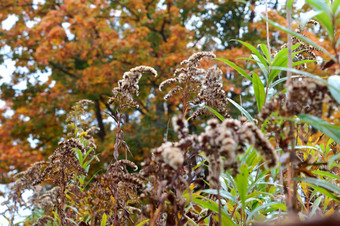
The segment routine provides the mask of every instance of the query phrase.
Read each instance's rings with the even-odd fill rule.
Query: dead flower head
[[[130,107],[138,107],[138,105],[134,100],[132,94],[133,96],[133,94],[138,96],[138,92],[139,88],[138,83],[141,77],[142,77],[142,73],[150,73],[156,77],[157,73],[155,69],[151,67],[147,66],[139,66],[134,68],[133,68],[129,71],[124,73],[123,78],[124,79],[119,80],[118,83],[118,87],[116,87],[112,90],[113,94],[113,96],[109,99],[108,103],[111,104],[113,103],[118,104],[123,108]]]

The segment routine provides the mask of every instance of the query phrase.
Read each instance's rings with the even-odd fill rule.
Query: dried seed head
[[[175,132],[178,133],[178,138],[181,139],[187,137],[187,136],[189,133],[187,120],[181,115],[177,115],[172,118],[172,125],[174,129]]]
[[[119,80],[118,83],[118,87],[115,87],[112,91],[113,95],[108,102],[110,104],[116,103],[114,104],[119,104],[121,108],[125,108],[138,107],[138,105],[133,99],[132,93],[138,96],[138,92],[139,88],[138,83],[141,77],[142,77],[142,73],[146,73],[148,72],[155,76],[156,78],[157,74],[156,70],[151,67],[147,66],[139,66],[134,68],[133,68],[129,71],[124,73],[123,78],[124,79]]]
[[[154,161],[159,162],[163,162],[167,164],[173,168],[173,169],[178,170],[182,165],[184,161],[184,158],[182,153],[181,150],[172,143],[170,142],[165,142],[167,143],[163,143],[160,147],[152,149],[152,150]]]

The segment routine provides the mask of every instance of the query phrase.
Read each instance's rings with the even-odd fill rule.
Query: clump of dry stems
[[[46,214],[54,211],[58,213],[60,225],[70,225],[69,218],[86,225],[99,225],[105,214],[109,225],[135,225],[146,219],[150,219],[150,225],[184,225],[190,219],[197,223],[203,222],[206,217],[212,214],[211,211],[199,213],[193,208],[188,208],[193,188],[199,189],[205,186],[204,182],[206,178],[212,188],[220,189],[219,178],[223,170],[232,169],[235,175],[238,171],[238,165],[237,156],[245,151],[248,146],[252,145],[263,157],[266,167],[274,167],[277,162],[277,157],[273,147],[261,131],[254,123],[248,121],[243,117],[238,120],[230,117],[226,109],[227,96],[222,87],[222,71],[216,67],[212,67],[207,70],[198,67],[202,58],[215,58],[214,53],[200,51],[181,63],[182,67],[174,72],[174,78],[165,81],[158,87],[162,90],[166,85],[175,84],[165,97],[166,100],[176,93],[181,93],[182,114],[174,116],[172,120],[172,126],[177,135],[177,141],[167,141],[158,147],[151,150],[151,158],[145,160],[139,173],[137,165],[127,159],[128,146],[124,140],[123,125],[125,118],[125,110],[139,106],[133,97],[138,94],[139,87],[138,83],[143,73],[150,73],[156,77],[157,73],[152,67],[142,66],[134,68],[124,74],[123,79],[118,81],[118,86],[113,89],[113,94],[107,103],[115,105],[115,112],[108,114],[116,121],[116,140],[113,152],[114,159],[108,166],[104,173],[97,175],[87,188],[83,183],[89,170],[80,163],[79,156],[89,154],[91,158],[96,158],[94,151],[96,147],[93,139],[93,135],[97,128],[91,128],[85,131],[77,124],[77,120],[81,120],[80,114],[85,113],[85,106],[93,103],[87,99],[77,103],[69,115],[68,120],[73,130],[68,139],[62,140],[48,162],[40,162],[33,165],[26,171],[18,175],[18,179],[13,187],[13,192],[10,198],[18,202],[23,203],[18,191],[25,189],[34,189],[34,194],[30,202],[38,208],[46,210]],[[193,105],[200,106],[198,110],[192,112],[192,118],[209,113],[202,105],[206,105],[214,109],[227,118],[222,122],[216,119],[210,119],[204,131],[199,134],[190,134],[185,116]],[[55,219],[47,215],[39,218],[35,225],[42,225]],[[202,151],[208,160],[208,170],[203,163]],[[125,159],[118,159],[121,149],[125,149]],[[49,184],[49,189],[44,188],[44,184]],[[84,218],[89,218],[90,222],[84,222]]]

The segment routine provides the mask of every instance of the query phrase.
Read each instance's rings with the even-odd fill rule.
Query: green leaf
[[[262,63],[258,63],[257,61],[257,64],[260,68],[262,72],[266,79],[267,82],[268,80],[268,71],[266,67]],[[254,58],[254,59],[258,61],[259,60],[257,56],[253,54],[250,55]]]
[[[150,221],[150,219],[146,219],[148,220],[145,220],[135,226],[142,226],[146,224],[146,223]]]
[[[225,63],[234,69],[239,73],[249,80],[252,81],[252,78],[242,69],[232,62],[221,58],[215,58],[213,59],[221,61]]]
[[[328,35],[331,40],[334,40],[334,35],[335,35],[333,26],[332,21],[332,20],[327,14],[323,12],[315,16],[315,19],[325,28],[326,28]]]
[[[215,110],[210,107],[205,105],[206,108],[210,111],[223,122],[224,121],[224,117]]]
[[[293,62],[292,65],[294,68],[295,66],[303,64],[312,62],[316,62],[316,60],[301,60],[303,61]]]
[[[268,62],[267,61],[255,47],[248,43],[238,40],[232,40],[235,41],[242,43],[241,44],[245,46],[253,52],[253,54],[255,54],[264,66],[268,67],[267,63],[268,65]]]
[[[241,113],[245,115],[245,116],[249,121],[253,122],[253,118],[252,117],[249,113],[250,112],[248,112],[241,106],[236,102],[229,98],[226,99],[235,106]]]
[[[340,165],[336,163],[335,164],[335,160],[338,160],[340,157],[340,153],[338,153],[336,154],[331,156],[328,161],[328,168],[330,169],[334,168],[332,167],[335,166],[340,167]]]
[[[72,223],[76,225],[78,225],[73,219],[66,217],[65,219]]]
[[[338,180],[340,180],[340,177],[332,173],[326,171],[322,171],[318,170],[316,171],[312,171],[312,173],[323,176],[325,176]]]
[[[313,216],[319,206],[321,202],[323,197],[321,196],[319,197],[314,201],[312,207],[313,205],[313,207],[309,215],[309,216]]]
[[[268,80],[268,84],[270,84],[276,77],[281,71],[282,70],[273,69],[276,67],[287,67],[288,63],[288,48],[285,48],[279,51],[279,52],[274,58]],[[301,43],[299,43],[292,46],[292,51],[293,51],[301,45]],[[299,51],[293,52],[293,56],[297,55],[297,54],[302,52],[305,50],[301,50]]]
[[[334,0],[333,2],[332,13],[333,11],[333,15],[336,19],[338,13],[340,12],[340,0]]]
[[[81,151],[77,148],[73,148],[73,149],[76,153],[78,155],[76,155],[78,159],[80,164],[82,165],[83,163],[83,155]]]
[[[102,218],[101,225],[101,226],[105,226],[107,221],[107,217],[106,213],[104,213]]]
[[[248,190],[248,185],[249,175],[248,166],[249,165],[245,164],[241,166],[240,170],[240,174],[237,175],[235,181],[237,189],[239,194],[240,200],[242,204],[242,207],[245,208],[245,204]]]
[[[272,83],[269,87],[270,88],[272,88],[281,83],[287,80],[288,78],[289,77],[286,77],[279,79]],[[302,76],[291,76],[291,78],[297,78]]]
[[[294,1],[295,0],[287,0],[287,7],[291,10],[292,9],[292,5]]]
[[[325,53],[335,61],[336,61],[336,58],[325,49],[309,39],[301,34],[300,34],[289,29],[277,23],[266,18],[265,16],[261,15],[260,15],[262,19],[266,20],[268,23],[282,31],[283,31],[292,35],[293,36],[298,38],[306,43],[307,43],[318,49],[322,50]]]
[[[330,92],[335,100],[340,104],[340,77],[339,75],[334,75],[329,77],[328,82]],[[334,86],[339,88],[339,89],[335,89]]]
[[[295,69],[290,68],[278,67],[272,67],[275,69],[286,71],[291,71],[293,73],[304,75],[308,77],[314,78],[315,79],[327,85],[332,89],[338,93],[340,93],[340,87],[333,85],[335,84],[329,83],[323,79],[316,75],[314,75],[310,73],[303,71]]]
[[[334,194],[328,190],[324,188],[318,186],[312,185],[314,184],[310,184],[308,185],[316,191],[329,197],[338,202],[340,202],[339,196],[338,198],[335,194]]]
[[[264,103],[265,103],[265,91],[264,86],[260,78],[259,77],[256,73],[253,73],[253,85],[255,96],[257,103],[258,111],[260,112]]]
[[[233,201],[234,203],[238,203],[238,201],[236,197],[234,196],[229,192],[224,190],[220,190],[220,196],[229,200]],[[219,192],[215,189],[206,189],[201,191],[205,193],[217,195],[218,193]]]
[[[250,61],[258,63],[262,63],[261,62],[250,58],[244,57],[240,57],[236,59],[239,60],[240,59]]]
[[[218,214],[219,212],[218,203],[215,202],[206,198],[201,196],[202,199],[195,198],[194,197],[192,201],[197,204],[204,208],[204,209],[208,209]],[[235,224],[232,220],[226,213],[225,211],[222,211],[221,216],[222,214],[222,220],[221,225],[235,225]],[[202,200],[203,199],[205,200]]]
[[[248,215],[247,218],[247,222],[251,220],[254,214],[258,214],[260,211],[261,210],[269,207],[274,206],[278,209],[286,210],[286,206],[278,202],[268,202],[270,203],[265,203],[252,210]]]
[[[87,151],[83,159],[86,160],[86,159],[90,153],[94,150],[93,146],[91,149]]]
[[[309,178],[295,178],[296,180],[301,181],[315,185],[319,187],[321,187],[333,192],[339,195],[340,193],[340,188],[337,186],[324,180],[312,178],[307,177]]]
[[[306,0],[307,3],[311,5],[314,10],[320,11],[322,12],[316,15],[315,14],[315,19],[323,26],[325,27],[332,41],[334,38],[334,30],[332,20],[333,14],[332,16],[332,11],[328,4],[323,0]]]
[[[314,116],[306,114],[299,114],[298,117],[315,128],[319,130],[330,137],[331,138],[336,142],[340,144],[340,127],[330,124],[323,120]]]
[[[270,53],[266,45],[264,44],[260,44],[260,47],[262,51],[266,57],[268,62],[269,62],[269,66],[271,63],[271,58]]]

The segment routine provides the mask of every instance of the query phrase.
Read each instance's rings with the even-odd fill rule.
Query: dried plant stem
[[[288,212],[294,215],[295,215],[296,203],[295,204],[296,198],[296,188],[297,184],[294,180],[294,172],[293,161],[295,154],[295,132],[294,130],[295,126],[293,121],[289,122],[289,135],[288,135],[291,143],[291,147],[289,151],[290,161],[288,164],[287,173],[288,193],[287,202]],[[288,53],[288,69],[292,69],[292,38],[290,34],[287,35],[288,41],[287,40]],[[291,19],[292,10],[291,5],[290,7],[288,3],[289,1],[287,0],[287,17],[288,29],[291,30],[292,24],[292,17]],[[287,78],[286,87],[290,86],[292,81],[291,78],[292,74],[290,70],[287,73]],[[287,99],[291,99],[288,95]]]
[[[267,47],[269,52],[269,56],[271,59],[271,53],[270,55],[271,51],[270,46],[270,41],[269,37],[270,33],[269,32],[269,28],[268,21],[266,21],[266,26],[267,42]],[[268,20],[268,6],[267,1],[269,0],[265,0],[265,11],[266,17]]]
[[[288,57],[288,68],[291,69],[292,67],[292,38],[290,34],[288,33],[287,37]],[[291,9],[292,8],[288,7],[288,0],[287,3],[287,17],[288,29],[291,30],[291,26],[292,22],[291,17]],[[291,71],[288,71],[287,73],[287,77],[286,88],[291,82],[291,78],[292,74]]]
[[[297,202],[296,204],[297,198],[297,182],[298,181],[294,180],[295,175],[293,163],[292,164],[295,154],[295,124],[294,122],[290,122],[290,138],[291,144],[290,155],[290,159],[291,173],[292,182],[291,184],[292,188],[291,188],[293,193],[291,199],[291,204],[292,212],[296,213],[295,212],[297,209]]]
[[[61,225],[68,225],[65,219],[65,214],[64,210],[65,202],[65,184],[63,182],[64,180],[65,182],[64,171],[61,171],[62,175],[61,182],[62,180],[62,183],[59,183],[60,189],[60,201],[58,203],[57,207],[60,220]]]
[[[116,172],[118,172],[118,163],[117,165],[119,153],[118,147],[120,142],[121,124],[122,114],[119,114],[119,116],[117,124],[116,142],[115,145],[114,153],[115,163],[116,161],[115,168]],[[119,225],[117,222],[117,218],[118,204],[117,199],[118,201],[118,185],[117,183],[114,189],[115,208],[114,213],[114,226]]]

